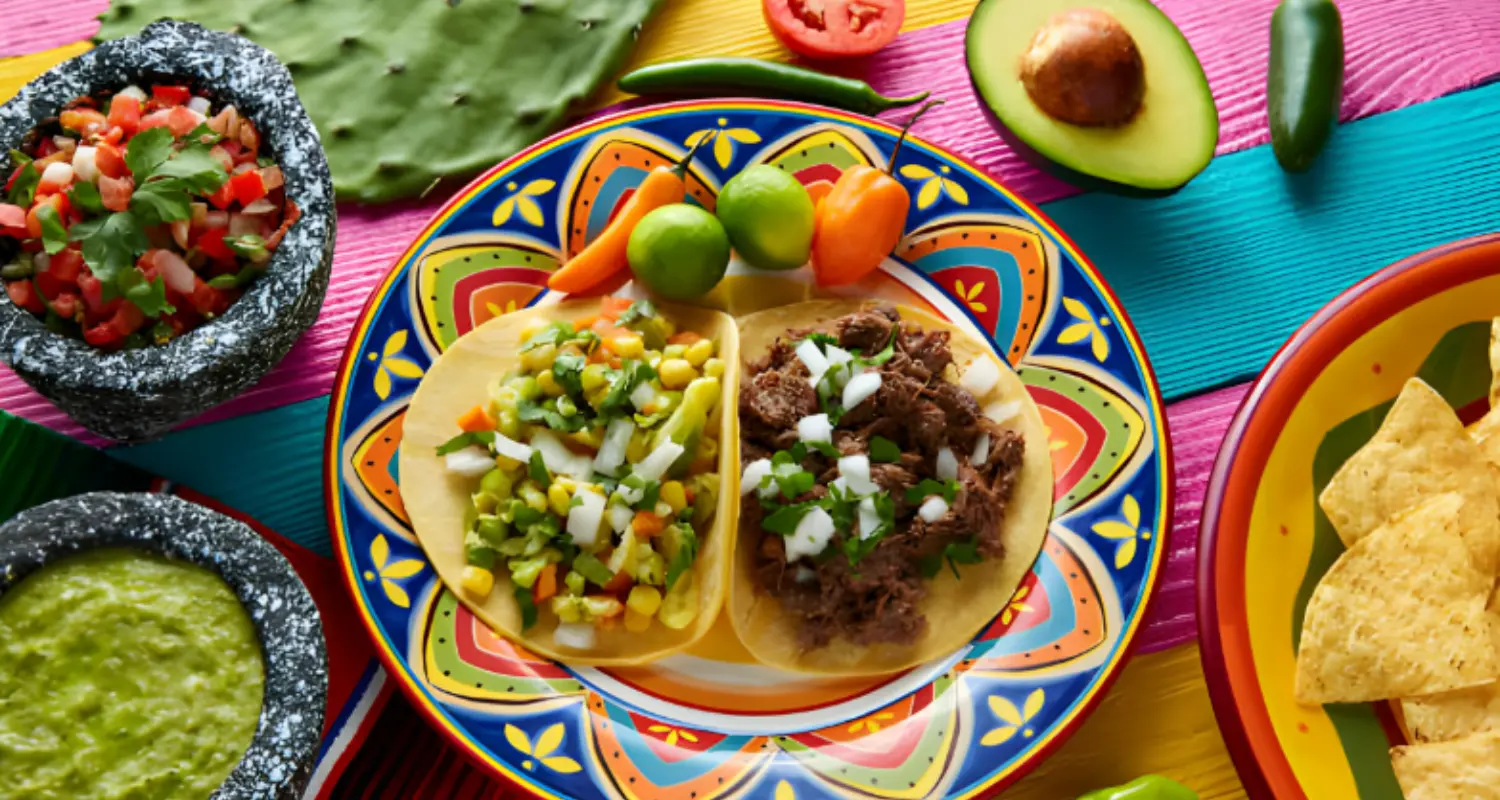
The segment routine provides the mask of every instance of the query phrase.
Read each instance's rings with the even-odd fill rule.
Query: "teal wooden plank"
[[[1500,118],[1500,83],[1341,126],[1313,170],[1297,177],[1281,173],[1268,146],[1220,157],[1181,193],[1159,200],[1137,200],[1094,194],[1053,202],[1042,207],[1096,264],[1120,298],[1141,336],[1169,401],[1253,376],[1299,325],[1342,290],[1392,262],[1439,244],[1500,229],[1500,142],[1494,121]]]
[[[154,443],[109,449],[108,454],[155,474],[180,483],[246,513],[282,535],[323,556],[331,555],[324,513],[321,469],[324,426],[329,402],[326,397],[177,431]]]

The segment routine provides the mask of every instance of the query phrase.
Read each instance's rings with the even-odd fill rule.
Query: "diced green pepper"
[[[574,570],[570,570],[565,577],[564,582],[569,593],[575,595],[580,595],[584,594],[586,587],[586,580],[583,575]]]
[[[684,447],[684,452],[672,466],[669,473],[672,477],[680,477],[685,474],[698,449],[699,439],[710,415],[720,398],[721,386],[717,379],[701,377],[690,382],[684,391],[681,404],[654,434],[651,447],[653,451],[669,440]]]
[[[1093,791],[1082,796],[1077,800],[1198,800],[1198,793],[1173,780],[1162,776],[1149,775],[1141,777],[1121,786]]]
[[[493,569],[496,553],[492,548],[490,542],[476,531],[470,530],[465,533],[464,542],[466,564],[489,570]]]
[[[543,556],[537,556],[529,558],[510,560],[507,564],[513,582],[517,585],[529,589],[533,587],[541,571],[549,563],[549,559]]]

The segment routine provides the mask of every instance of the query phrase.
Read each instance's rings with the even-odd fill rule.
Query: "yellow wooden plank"
[[[86,41],[72,44],[33,54],[4,59],[0,59],[0,103],[9,100],[26,84],[47,70],[59,63],[87,51],[91,47]]]
[[[1141,774],[1162,774],[1173,778],[1196,790],[1204,800],[1246,797],[1218,731],[1203,677],[1196,643],[1134,658],[1104,700],[1071,739],[1037,769],[1002,795],[1007,800],[1066,800],[1101,787],[1123,783]]]
[[[782,47],[770,33],[762,18],[762,0],[669,0],[657,15],[646,27],[627,69],[663,61],[702,56],[740,56],[789,61],[795,56]],[[908,0],[903,32],[966,18],[971,14],[977,0]],[[601,92],[598,105],[612,104],[627,97],[611,87]]]

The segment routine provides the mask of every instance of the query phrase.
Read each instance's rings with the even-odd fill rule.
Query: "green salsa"
[[[264,671],[259,642],[248,614],[223,579],[204,568],[133,550],[115,549],[84,553],[42,568],[0,598],[0,798],[204,799],[221,784],[239,762],[253,737],[262,705]]]

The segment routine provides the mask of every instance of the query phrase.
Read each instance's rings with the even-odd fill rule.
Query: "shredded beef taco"
[[[740,517],[728,608],[735,631],[752,654],[769,665],[796,671],[829,674],[876,674],[900,670],[952,652],[973,637],[1003,608],[1040,551],[1050,518],[1053,486],[1049,451],[1040,415],[1018,377],[983,343],[931,315],[913,309],[848,301],[814,301],[756,313],[740,320],[744,362],[739,394],[741,449]]]
[[[720,476],[737,469],[738,427],[732,404],[737,384],[738,334],[732,318],[716,311],[605,298],[531,309],[499,317],[460,338],[424,376],[406,415],[399,463],[402,500],[418,538],[444,583],[487,624],[536,653],[575,664],[638,665],[686,647],[708,632],[723,602],[738,499],[731,488],[721,492]]]

